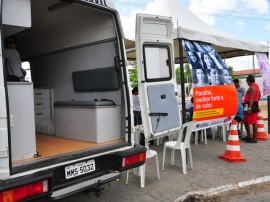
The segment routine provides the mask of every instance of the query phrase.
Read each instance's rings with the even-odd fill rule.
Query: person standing
[[[132,90],[133,103],[133,107],[134,121],[134,126],[141,125],[142,125],[141,110],[140,104],[139,102],[138,91],[138,87],[134,87]]]
[[[238,127],[240,123],[241,125],[241,130],[242,128],[242,121],[244,117],[244,109],[242,103],[241,104],[238,100],[238,109],[236,114],[234,118],[234,121],[235,119],[238,124],[237,125]],[[242,137],[242,133],[240,132],[243,132],[238,129],[238,135],[240,139]]]
[[[246,91],[244,87],[240,86],[239,81],[239,79],[234,79],[233,81],[237,91],[238,100],[243,106],[244,104],[244,97],[246,93]]]
[[[193,115],[193,97],[191,97],[190,103],[189,101],[186,105],[186,112],[188,112],[189,113],[187,119],[187,121],[192,121]]]
[[[192,96],[190,102],[187,102],[186,107],[187,112],[189,112],[189,110],[192,106],[193,108],[193,98]]]
[[[257,143],[256,136],[255,138],[257,131],[257,112],[254,110],[251,109],[257,107],[257,111],[259,109],[258,102],[259,101],[261,96],[260,91],[260,89],[257,83],[255,83],[255,79],[253,75],[248,75],[246,81],[249,87],[245,95],[244,100],[244,102],[247,106],[248,104],[248,109],[245,113],[245,114],[244,118],[242,122],[244,123],[246,129],[247,135],[247,136],[245,139],[247,143]],[[252,124],[252,132],[253,134],[251,135],[249,124]]]
[[[132,90],[133,104],[134,123],[134,126],[141,125],[142,125],[141,110],[138,93],[138,87],[134,87]],[[141,133],[139,139],[140,144],[145,146],[145,138],[144,134]],[[154,143],[154,140],[150,140],[149,143],[151,145],[155,144]]]
[[[238,109],[236,114],[234,118],[234,120],[237,120],[235,121],[239,123],[243,120],[244,116],[244,111],[243,106],[239,101],[238,104]]]
[[[25,81],[25,77],[24,79],[26,73],[23,69],[21,63],[21,58],[18,50],[17,49],[18,45],[17,40],[13,37],[8,37],[5,41],[5,48],[4,53],[3,53],[6,60],[7,72],[7,80],[14,81]]]
[[[193,96],[191,99],[191,104],[192,104],[189,109],[190,122],[191,121],[193,120],[193,118],[194,104],[193,103]]]

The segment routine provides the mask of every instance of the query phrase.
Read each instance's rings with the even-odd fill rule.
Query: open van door
[[[139,97],[141,107],[144,132],[147,139],[155,139],[158,137],[172,133],[178,130],[180,126],[180,120],[178,106],[175,93],[176,85],[175,72],[173,58],[174,58],[173,47],[173,40],[172,36],[173,28],[172,19],[169,17],[141,14],[137,14],[136,21],[136,58],[137,58]]]

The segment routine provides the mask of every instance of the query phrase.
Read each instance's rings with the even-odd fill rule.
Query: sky
[[[182,5],[188,9],[206,23],[218,30],[241,38],[247,40],[265,44],[270,40],[270,0],[138,0],[112,0],[120,14],[121,19],[125,35],[125,37],[134,40],[135,36],[135,19],[136,13],[143,13],[163,15],[172,17],[175,28],[178,20],[181,20],[181,13],[179,13],[177,8]],[[232,66],[234,70],[253,69],[253,61],[252,56],[247,56],[245,57],[240,57],[226,60],[226,64]],[[255,68],[257,68],[257,61],[255,56],[254,59]]]

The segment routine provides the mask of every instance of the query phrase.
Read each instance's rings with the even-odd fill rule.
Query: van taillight
[[[122,160],[122,167],[125,167],[130,166],[137,163],[144,162],[146,157],[146,152],[142,152],[144,153],[140,153],[125,157]]]
[[[18,187],[14,188],[8,190],[0,191],[0,202],[13,202],[28,198],[34,196],[40,195],[45,193],[49,191],[48,183],[48,179],[36,182],[35,182]]]

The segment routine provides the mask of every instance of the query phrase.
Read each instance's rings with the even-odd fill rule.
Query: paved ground
[[[167,155],[165,167],[165,171],[160,171],[161,177],[160,181],[157,180],[154,159],[148,159],[146,166],[146,188],[140,188],[140,182],[139,177],[132,174],[130,174],[129,184],[125,185],[126,174],[124,173],[119,181],[112,183],[110,187],[107,187],[100,198],[96,198],[93,194],[81,194],[62,200],[66,202],[81,201],[92,201],[96,202],[113,201],[117,202],[124,201],[165,201],[180,201],[180,196],[192,191],[202,191],[226,185],[236,184],[236,183],[270,175],[270,140],[266,141],[261,141],[256,144],[245,143],[244,141],[240,141],[241,153],[247,160],[247,162],[241,163],[231,163],[218,159],[217,156],[224,154],[226,147],[226,142],[224,142],[219,138],[214,139],[216,140],[208,139],[208,146],[201,143],[196,147],[192,142],[192,151],[194,166],[194,170],[190,170],[189,165],[187,175],[183,175],[180,152],[176,152],[175,165],[173,166],[169,164],[170,156],[168,152]],[[158,151],[160,167],[161,168],[163,145],[157,146],[155,145],[150,148]],[[267,132],[267,123],[265,120],[265,129]]]
[[[266,183],[263,183],[259,185],[255,186],[251,186],[245,189],[243,189],[234,193],[229,193],[232,195],[228,198],[229,197],[221,197],[221,199],[225,199],[222,201],[231,202],[249,202],[247,201],[254,202],[269,202],[270,200],[270,182]]]

